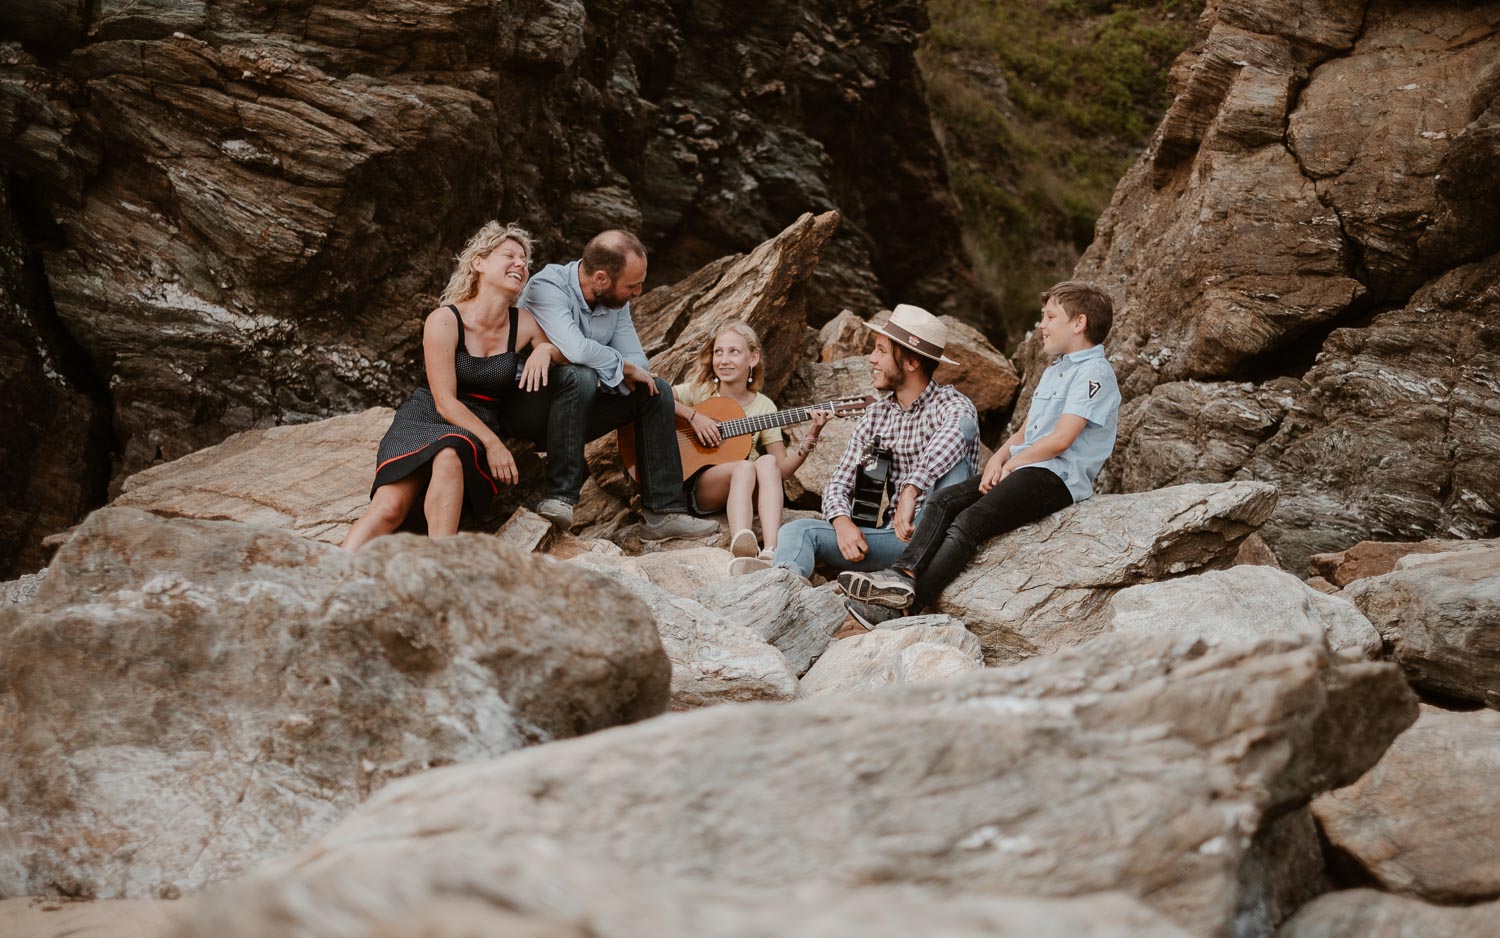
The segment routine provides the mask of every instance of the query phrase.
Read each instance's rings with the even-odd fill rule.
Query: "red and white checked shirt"
[[[893,498],[909,483],[919,490],[916,506],[919,511],[933,485],[962,459],[967,460],[971,472],[978,469],[979,443],[976,432],[973,440],[965,440],[960,426],[965,417],[977,427],[977,411],[969,398],[951,386],[930,382],[907,410],[902,410],[893,393],[868,407],[856,426],[851,439],[823,492],[823,514],[827,521],[851,514],[852,490],[859,464],[873,436],[880,435],[882,445],[892,451],[891,477]]]

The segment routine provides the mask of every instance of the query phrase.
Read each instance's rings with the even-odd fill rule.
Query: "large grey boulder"
[[[745,625],[732,621],[691,598],[675,594],[617,565],[622,558],[601,558],[587,554],[570,563],[595,569],[631,591],[649,606],[671,667],[671,709],[684,710],[730,702],[793,700],[800,696],[797,673],[787,656]]]
[[[1332,893],[1316,899],[1300,910],[1278,933],[1278,938],[1426,938],[1433,935],[1448,938],[1492,938],[1496,933],[1495,923],[1500,917],[1500,901],[1463,907],[1438,906],[1369,889],[1356,889]]]
[[[803,677],[801,683],[804,694],[814,697],[854,694],[894,684],[917,684],[943,680],[984,667],[982,648],[977,638],[959,623],[946,617],[921,617],[925,619],[946,619],[951,624],[939,625],[911,624],[904,628],[877,629],[863,635],[856,635],[834,643]]]
[[[1111,630],[1124,633],[1182,632],[1201,635],[1215,640],[1238,639],[1289,632],[1305,633],[1328,643],[1330,649],[1373,660],[1381,651],[1381,638],[1369,621],[1347,600],[1317,591],[1289,573],[1269,567],[1245,565],[1128,588],[1111,598]]]
[[[318,835],[388,780],[437,765],[490,758],[526,745],[642,719],[667,708],[670,669],[648,609],[627,591],[592,573],[516,551],[479,534],[432,540],[405,535],[381,538],[355,555],[281,531],[230,522],[170,520],[130,509],[104,509],[90,516],[55,558],[35,599],[0,609],[0,818],[0,895],[57,894],[91,897],[172,897],[236,873]]]
[[[496,874],[544,847],[560,860],[627,869],[686,901],[708,887],[787,895],[803,888],[922,885],[950,895],[1061,898],[1120,892],[1135,896],[1191,933],[1227,937],[1265,879],[1245,874],[1258,832],[1320,791],[1346,784],[1365,772],[1415,715],[1415,700],[1391,663],[1341,662],[1300,636],[1217,646],[1178,636],[1106,636],[1089,645],[948,681],[789,704],[716,707],[517,753],[480,765],[451,767],[390,786],[316,845],[269,866],[216,901],[221,913],[199,935],[232,920],[242,935],[289,921],[285,911],[305,897],[344,894],[380,899],[368,906],[340,901],[355,926],[392,908],[415,908],[435,897],[496,888]],[[559,884],[531,891],[525,905],[560,904],[585,914],[611,900]],[[469,870],[479,882],[453,881],[431,870]]]
[[[1483,549],[1405,557],[1392,573],[1355,581],[1343,592],[1375,626],[1414,685],[1463,699],[1500,707],[1500,595],[1500,545]]]
[[[1111,597],[1125,587],[1228,564],[1241,541],[1268,518],[1276,502],[1276,488],[1263,483],[1236,482],[1214,485],[1185,485],[1131,496],[1096,496],[989,542],[941,596],[935,609],[961,619],[985,646],[987,662],[995,663],[1015,647],[1017,635],[1043,653],[1082,642],[1109,629]]]
[[[786,569],[773,568],[745,576],[730,578],[698,590],[693,596],[703,605],[731,622],[744,626],[785,654],[796,673],[801,676],[829,646],[833,634],[844,622],[847,616],[842,600],[830,590],[810,588],[800,576]]]
[[[1387,891],[1436,902],[1459,903],[1500,897],[1500,830],[1494,821],[1500,814],[1500,794],[1494,782],[1500,767],[1500,713],[1489,710],[1461,713],[1424,706],[1416,723],[1399,737],[1374,768],[1350,787],[1324,794],[1313,802],[1313,810],[1330,842],[1360,865]]]

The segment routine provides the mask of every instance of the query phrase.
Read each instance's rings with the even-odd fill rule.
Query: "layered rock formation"
[[[419,325],[464,238],[488,217],[518,218],[541,236],[541,260],[567,260],[597,229],[617,225],[641,231],[653,251],[652,283],[670,283],[722,255],[747,250],[807,210],[839,209],[845,218],[813,286],[821,316],[909,299],[956,311],[981,304],[966,271],[912,52],[926,14],[917,0],[888,0],[859,7],[778,2],[733,9],[702,3],[436,0],[398,10],[319,1],[287,11],[241,0],[195,3],[31,4],[0,31],[0,168],[31,193],[48,225],[44,266],[58,328],[76,336],[94,388],[108,388],[115,441],[85,450],[97,466],[114,451],[125,474],[219,441],[233,432],[397,402],[416,374]],[[68,411],[67,393],[28,388],[31,412]],[[58,416],[72,427],[89,425],[86,410]]]
[[[1122,181],[1076,274],[1111,286],[1120,302],[1109,349],[1125,395],[1119,449],[1105,471],[1105,490],[1140,491],[1178,482],[1260,478],[1280,485],[1282,500],[1264,533],[1285,568],[1301,573],[1310,554],[1347,547],[1359,540],[1491,535],[1500,521],[1500,396],[1492,377],[1500,367],[1499,229],[1493,223],[1500,200],[1500,8],[1492,3],[1401,4],[1390,0],[1282,0],[1273,4],[1223,0],[1210,4],[1201,25],[1203,38],[1175,67],[1176,99],[1148,151]],[[1039,344],[1032,339],[1026,356],[1029,387],[1040,373]]]
[[[1315,793],[1359,777],[1415,715],[1415,703],[1391,664],[1336,664],[1320,647],[1294,639],[1207,648],[1189,638],[1106,637],[1086,647],[928,687],[891,688],[852,699],[716,708],[438,772],[389,787],[318,844],[208,901],[193,934],[232,938],[276,927],[324,936],[334,921],[369,931],[445,900],[467,900],[622,935],[654,933],[638,914],[619,914],[623,896],[662,896],[650,909],[669,923],[690,908],[706,914],[726,896],[794,896],[810,888],[853,898],[864,888],[928,888],[969,899],[1021,895],[1059,899],[1124,891],[1194,935],[1266,934],[1274,919],[1240,932],[1236,921],[1270,886],[1250,871],[1259,831]],[[574,867],[605,877],[584,890],[571,877],[515,878],[512,871]]]
[[[586,571],[515,551],[490,538],[385,538],[355,556],[287,532],[230,522],[165,520],[143,512],[111,508],[94,513],[55,558],[35,598],[0,606],[0,778],[0,895],[55,894],[86,897],[176,897],[293,848],[325,829],[387,780],[437,765],[486,758],[523,746],[653,716],[667,708],[670,668],[649,609],[626,591]]]

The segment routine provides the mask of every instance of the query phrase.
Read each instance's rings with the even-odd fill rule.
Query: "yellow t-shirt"
[[[689,406],[694,406],[711,397],[719,396],[717,389],[710,383],[686,383],[673,386],[674,397],[679,401]],[[784,442],[785,438],[780,427],[771,427],[754,433],[751,437],[751,451],[747,458],[753,460],[763,453],[766,446],[775,442]],[[759,416],[775,413],[777,408],[773,401],[763,394],[757,393],[749,406],[743,408],[747,417]]]

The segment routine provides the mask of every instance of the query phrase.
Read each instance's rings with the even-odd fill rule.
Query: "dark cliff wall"
[[[21,1],[0,43],[0,165],[50,229],[41,249],[46,313],[75,346],[113,426],[113,438],[90,447],[85,462],[114,458],[116,478],[255,426],[306,419],[400,399],[416,371],[419,322],[464,238],[487,217],[518,218],[542,237],[542,260],[567,259],[596,229],[616,225],[640,230],[653,250],[652,280],[666,283],[723,254],[749,249],[807,210],[839,209],[846,223],[825,252],[810,310],[814,318],[906,300],[972,316],[985,304],[966,269],[913,56],[926,16],[921,2],[580,2],[576,0],[188,0]],[[58,395],[37,387],[26,407],[38,413],[58,407]],[[29,458],[12,443],[0,443],[7,473]]]

